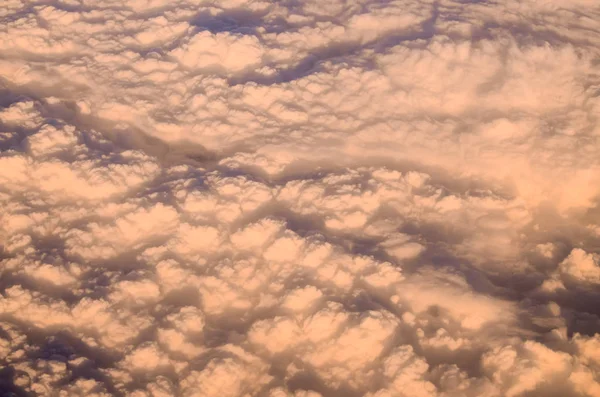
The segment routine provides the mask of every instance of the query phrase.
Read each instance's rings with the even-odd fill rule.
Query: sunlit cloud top
[[[4,0],[0,14],[0,396],[246,397],[598,397],[600,393],[600,5],[597,0],[435,0],[227,1]]]

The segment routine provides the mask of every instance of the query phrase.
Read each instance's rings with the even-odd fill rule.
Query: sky
[[[5,0],[0,8],[0,396],[99,397],[600,397],[600,2],[591,0]]]

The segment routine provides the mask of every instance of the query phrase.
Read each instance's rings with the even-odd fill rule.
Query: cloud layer
[[[7,396],[61,396],[460,397],[600,396],[600,34],[600,8],[596,1],[475,1],[441,0],[265,1],[239,0],[55,1],[9,0],[0,11],[0,389]]]

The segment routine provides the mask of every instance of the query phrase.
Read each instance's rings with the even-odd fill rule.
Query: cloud
[[[412,346],[400,346],[387,357],[384,363],[384,368],[383,372],[390,384],[387,389],[383,389],[372,395],[381,397],[389,395],[397,395],[436,396],[436,388],[432,383],[422,378],[427,375],[428,366],[424,359],[415,356]]]
[[[585,284],[600,284],[600,267],[598,255],[594,254],[589,254],[581,249],[574,249],[565,260],[560,263],[558,271],[564,276]]]
[[[503,393],[508,396],[515,396],[536,390],[540,393],[549,392],[554,389],[559,388],[569,395],[594,395],[597,391],[598,382],[594,380],[589,368],[582,367],[577,363],[572,362],[573,358],[565,353],[553,351],[544,346],[533,341],[527,341],[520,345],[515,347],[506,346],[489,353],[489,356],[484,356],[482,365],[485,371],[494,371],[492,380],[499,385]],[[581,383],[589,380],[589,384]]]
[[[600,396],[598,285],[600,281],[598,249],[600,168],[598,148],[600,10],[596,2],[370,0],[281,2],[227,0],[70,1],[50,5],[10,0],[0,11],[0,368],[0,388],[16,395],[63,396],[267,396],[271,397],[390,396],[472,397],[477,396]]]
[[[266,364],[256,357],[235,346],[226,345],[216,351],[215,357],[210,359],[202,371],[192,371],[181,381],[182,396],[196,396],[220,394],[226,396],[236,396],[256,392],[270,380],[270,376],[266,372]]]

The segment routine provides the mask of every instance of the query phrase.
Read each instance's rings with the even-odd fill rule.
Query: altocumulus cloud
[[[393,397],[600,397],[600,6],[596,0],[472,0],[334,0],[330,1],[168,0],[5,0],[0,10],[0,390],[1,396]]]

